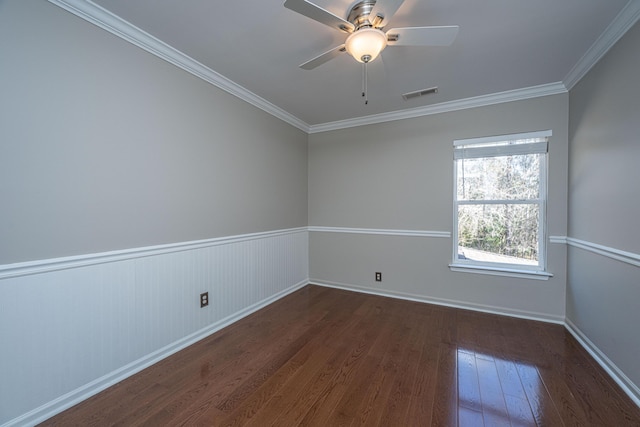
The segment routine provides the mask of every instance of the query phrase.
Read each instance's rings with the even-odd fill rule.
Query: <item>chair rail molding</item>
[[[638,267],[640,267],[640,254],[622,250],[615,248],[579,239],[565,236],[550,236],[549,239],[551,243],[564,244],[584,250],[593,253]]]
[[[311,232],[323,232],[338,233],[359,234],[378,235],[397,236],[420,237],[449,238],[451,237],[451,232],[447,231],[437,231],[415,230],[391,229],[358,228],[342,227],[313,226],[309,226],[308,229]]]

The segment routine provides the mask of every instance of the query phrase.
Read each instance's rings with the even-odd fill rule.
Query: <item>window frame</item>
[[[551,130],[466,139],[454,141],[453,178],[453,204],[452,263],[448,265],[452,271],[469,272],[546,280],[553,275],[547,272],[547,211],[548,183],[548,143],[552,134]],[[458,254],[458,230],[459,206],[505,205],[506,204],[538,205],[538,265],[517,264],[459,259]],[[537,199],[515,199],[511,200],[497,199],[488,199],[483,201],[463,200],[458,200],[458,162],[468,158],[488,158],[521,154],[540,154],[539,171],[539,191]],[[498,145],[487,147],[486,144],[506,143],[510,141],[518,141],[527,139],[544,139],[544,141],[527,143]]]

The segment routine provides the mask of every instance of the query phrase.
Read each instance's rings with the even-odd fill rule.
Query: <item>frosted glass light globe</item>
[[[345,43],[345,47],[348,53],[354,57],[358,62],[370,62],[374,60],[387,45],[387,37],[381,30],[373,28],[363,28],[356,31],[349,36]]]

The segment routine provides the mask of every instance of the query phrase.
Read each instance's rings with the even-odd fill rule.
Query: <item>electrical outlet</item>
[[[376,272],[375,275],[375,281],[377,282],[381,282],[382,280],[382,276],[381,272]]]
[[[200,307],[202,308],[208,306],[209,303],[208,292],[205,292],[200,294]]]

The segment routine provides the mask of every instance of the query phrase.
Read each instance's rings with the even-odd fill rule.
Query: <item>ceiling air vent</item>
[[[406,100],[407,100],[430,94],[434,94],[438,92],[438,88],[436,87],[431,87],[433,88],[429,88],[416,91],[403,94],[402,97]]]

